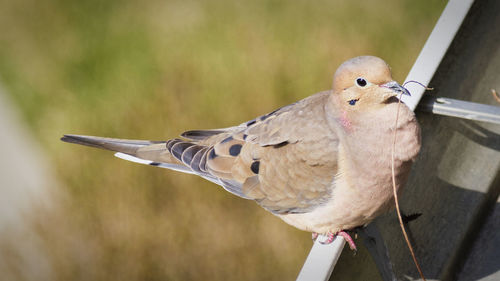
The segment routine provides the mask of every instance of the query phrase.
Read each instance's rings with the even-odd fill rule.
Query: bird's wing
[[[202,130],[188,131],[182,134],[183,139],[174,139],[162,142],[126,140],[74,135],[67,135],[61,140],[116,151],[120,158],[198,175],[222,186],[228,191],[243,198],[254,200],[269,211],[278,214],[308,212],[329,199],[337,169],[338,138],[329,127],[325,118],[324,107],[329,92],[322,92],[235,127],[211,130]]]
[[[307,212],[327,201],[330,195],[337,169],[338,138],[329,127],[325,119],[324,106],[329,92],[322,92],[235,127],[205,131],[189,131],[182,134],[188,141],[174,140],[166,143],[173,155],[201,175],[211,175],[220,179],[227,190],[239,196],[257,201],[261,206],[274,213],[300,213]]]

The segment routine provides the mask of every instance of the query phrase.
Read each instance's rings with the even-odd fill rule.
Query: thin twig
[[[392,179],[394,199],[398,217],[401,229],[409,249],[414,262],[421,277],[423,281],[427,281],[424,275],[418,262],[412,246],[410,242],[406,231],[403,222],[402,216],[400,210],[397,192],[396,182],[395,175],[395,154],[396,140],[397,126],[399,117],[399,113],[401,104],[401,98],[403,93],[402,92],[399,98],[396,116],[393,142],[392,146],[391,155],[392,159],[391,164]]]
[[[410,81],[406,81],[403,85],[404,88],[406,84],[411,83],[415,83],[421,86],[426,90],[434,90],[434,88],[430,87],[427,86],[415,80],[408,80]]]

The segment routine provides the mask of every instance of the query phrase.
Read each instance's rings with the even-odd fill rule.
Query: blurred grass
[[[58,139],[64,132],[138,139],[162,139],[174,137],[186,129],[224,127],[239,123],[330,87],[332,73],[341,62],[351,57],[366,54],[381,56],[392,66],[394,77],[402,82],[445,5],[445,1],[432,0],[348,1],[263,0],[251,1],[150,1],[0,0],[0,79],[21,110],[34,135],[46,150],[63,185],[62,207],[56,212],[40,212],[35,223],[54,267],[56,280],[237,280],[290,280],[296,276],[311,244],[309,234],[293,229],[251,202],[236,198],[209,183],[194,177],[124,162],[108,153],[61,143]]]

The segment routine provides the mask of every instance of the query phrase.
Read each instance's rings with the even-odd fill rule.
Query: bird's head
[[[388,64],[380,58],[372,56],[360,56],[349,60],[343,63],[336,71],[333,78],[333,86],[332,101],[336,109],[341,113],[349,115],[357,113],[369,112],[373,110],[379,109],[397,100],[396,96],[401,93],[409,95],[407,90],[392,79],[391,70]]]

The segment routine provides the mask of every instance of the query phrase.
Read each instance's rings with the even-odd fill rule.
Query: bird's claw
[[[331,244],[337,235],[339,235],[343,237],[348,244],[351,250],[355,251],[356,253],[357,249],[357,248],[354,241],[350,235],[346,232],[344,231],[340,231],[336,233],[328,232],[327,235],[328,238],[324,241],[320,241],[321,244],[326,245]],[[319,236],[318,235],[317,233],[313,233],[313,240],[317,240],[315,239]]]
[[[339,235],[343,237],[348,244],[351,250],[357,252],[357,248],[355,243],[351,236],[346,232],[344,231],[340,231],[335,235]]]
[[[328,232],[327,235],[327,239],[324,241],[320,241],[321,244],[326,245],[331,244],[333,241],[336,235],[337,234],[331,233],[333,232]]]
[[[318,233],[314,232],[312,234],[312,240],[314,243],[317,239],[319,235]]]

